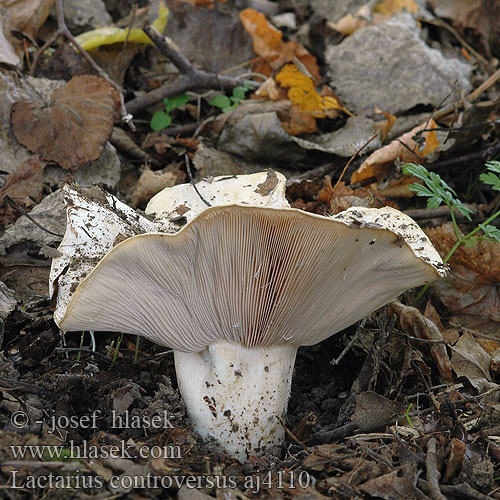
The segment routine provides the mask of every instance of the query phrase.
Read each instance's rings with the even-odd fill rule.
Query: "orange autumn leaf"
[[[326,111],[330,109],[345,110],[334,97],[328,96],[322,96],[316,91],[313,80],[308,76],[304,74],[293,64],[288,64],[281,69],[280,73],[276,76],[276,80],[282,87],[289,88],[288,97],[291,102],[298,106],[301,111],[307,112],[318,119],[326,116]]]
[[[375,127],[380,131],[381,141],[384,142],[391,130],[396,120],[396,116],[391,114],[388,112],[382,110],[375,106],[374,111],[375,113],[384,115],[386,119],[382,122],[376,123]]]
[[[239,13],[240,19],[246,30],[252,38],[254,51],[260,56],[264,58],[277,58],[279,66],[292,61],[296,58],[300,60],[311,74],[315,81],[320,81],[320,76],[319,69],[315,57],[308,52],[302,45],[294,41],[283,42],[282,33],[268,22],[264,15],[253,9],[248,8]],[[258,66],[262,69],[266,67],[266,64]]]
[[[373,8],[373,13],[374,12],[384,15],[391,15],[394,13],[404,10],[414,14],[418,12],[418,6],[415,0],[383,0]]]
[[[418,126],[371,154],[351,176],[351,185],[370,178],[375,178],[380,181],[389,175],[391,171],[393,163],[397,160],[402,162],[415,161],[417,157],[424,158],[434,151],[439,145],[436,132],[434,130],[437,126],[433,119]]]

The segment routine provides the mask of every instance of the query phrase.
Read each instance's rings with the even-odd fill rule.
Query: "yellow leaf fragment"
[[[305,111],[318,118],[326,117],[325,111],[331,109],[345,110],[335,98],[330,96],[324,97],[319,94],[315,89],[313,80],[309,77],[305,75],[293,64],[286,64],[276,77],[276,81],[284,88],[289,88],[288,93],[288,97],[292,103],[298,105],[301,111]]]
[[[108,45],[116,43],[125,42],[141,44],[152,44],[151,40],[141,28],[119,28],[111,26],[104,26],[78,35],[76,39],[83,49],[87,51],[92,50],[104,45]],[[169,10],[163,2],[159,3],[158,16],[152,24],[155,29],[161,33],[163,32],[167,24]]]
[[[415,0],[383,0],[373,8],[373,12],[375,12],[384,15],[392,15],[393,13],[402,11],[404,9],[411,13],[418,13],[418,6]]]

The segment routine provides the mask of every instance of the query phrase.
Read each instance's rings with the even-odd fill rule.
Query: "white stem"
[[[242,462],[252,455],[261,455],[282,444],[284,440],[284,429],[278,418],[285,418],[290,393],[292,374],[297,348],[292,346],[275,346],[263,348],[249,348],[239,345],[226,342],[212,345],[201,352],[191,353],[174,352],[176,370],[179,388],[187,409],[188,414],[196,430],[202,438],[212,437],[222,446]]]

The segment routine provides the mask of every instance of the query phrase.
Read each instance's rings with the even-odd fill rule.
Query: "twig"
[[[289,437],[302,447],[305,451],[309,451],[309,449],[305,444],[305,443],[295,436],[292,432],[286,425],[283,420],[279,415],[278,417],[277,417],[285,431],[289,436]]]
[[[186,168],[190,181],[190,182],[194,189],[197,194],[202,201],[204,203],[209,207],[213,206],[202,196],[194,182],[190,166],[189,158],[186,152],[185,156],[185,160]]]
[[[17,211],[26,217],[34,224],[41,229],[49,234],[59,237],[63,238],[64,235],[57,233],[47,229],[40,224],[21,206],[16,202],[9,196],[5,194],[4,201],[10,205]]]
[[[359,153],[375,139],[378,135],[379,134],[374,134],[371,138],[358,149],[351,157],[345,166],[340,175],[334,187],[333,186],[333,191],[336,191],[335,190],[340,183],[344,175],[348,168]]]
[[[474,55],[478,61],[479,60],[486,70],[490,69],[488,61],[469,44],[454,28],[447,23],[439,19],[433,20],[420,17],[417,19],[421,22],[443,28],[451,32],[464,48]]]
[[[465,155],[460,156],[455,158],[439,161],[429,164],[429,168],[433,170],[461,163],[468,163],[472,160],[479,159],[483,160],[492,158],[496,156],[500,151],[500,143],[494,145],[478,151]]]
[[[82,56],[97,73],[102,78],[106,80],[112,87],[116,89],[120,97],[120,113],[122,121],[128,124],[132,130],[135,130],[135,126],[132,121],[132,115],[128,113],[125,107],[124,99],[122,94],[123,90],[115,81],[110,78],[107,74],[82,47],[75,38],[65,23],[63,8],[63,0],[56,0],[56,10],[58,29],[50,39],[38,50],[34,57],[30,75],[33,75],[39,59],[45,50],[56,40],[58,36],[62,35],[67,38],[70,43],[79,51]]]
[[[351,435],[355,432],[358,427],[357,423],[352,422],[349,423],[336,429],[329,431],[316,433],[312,436],[311,440],[313,444],[321,444],[330,443],[336,439],[341,439]]]
[[[0,383],[2,386],[2,390],[8,391],[15,390],[19,390],[23,392],[48,396],[52,396],[54,393],[44,388],[35,385],[13,380],[0,376]]]
[[[156,30],[151,26],[147,25],[143,29],[153,42],[160,52],[172,62],[183,76],[174,82],[167,84],[144,95],[131,100],[127,104],[127,108],[128,112],[134,114],[159,102],[163,99],[172,97],[194,89],[215,89],[226,88],[231,89],[241,84],[241,79],[207,72],[196,69],[186,57],[178,51]],[[252,82],[253,88],[258,88],[260,83]]]
[[[435,209],[413,209],[402,211],[407,215],[414,219],[418,220],[436,218],[448,218],[450,214],[448,206],[442,206]],[[487,208],[485,205],[469,204],[465,204],[465,206],[473,211],[473,215],[476,215],[483,210]],[[455,211],[455,215],[457,219],[461,219],[466,220],[466,218],[460,214],[456,209]]]
[[[494,498],[490,496],[481,493],[474,489],[466,483],[462,483],[455,485],[441,485],[441,491],[447,495],[457,497],[462,499],[468,498],[476,500],[494,500]],[[417,483],[419,488],[427,492],[431,492],[431,490],[429,482],[422,479],[418,479]]]
[[[446,500],[446,497],[442,494],[439,483],[440,475],[438,468],[438,464],[436,448],[436,439],[433,437],[429,439],[427,446],[426,463],[426,474],[427,480],[429,484],[430,490],[431,495],[433,500]]]
[[[477,99],[480,95],[492,86],[500,79],[500,69],[498,69],[484,82],[480,86],[465,97],[465,99],[459,99],[457,102],[445,107],[434,114],[434,117],[436,120],[448,114],[458,108],[463,106],[465,101],[473,101]]]

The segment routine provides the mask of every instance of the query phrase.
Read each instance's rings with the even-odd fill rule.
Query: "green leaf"
[[[228,112],[233,110],[239,105],[239,101],[236,101],[231,104],[231,105],[226,107],[221,110],[224,112]]]
[[[496,190],[500,191],[500,178],[492,172],[487,172],[489,173],[482,173],[479,178],[484,183],[491,186],[494,190]]]
[[[470,208],[466,207],[460,200],[456,199],[454,201],[454,206],[457,211],[463,216],[467,218],[470,222],[471,219],[471,215],[474,213],[473,212]]]
[[[442,201],[439,197],[433,197],[430,197],[427,202],[427,208],[432,209],[438,208],[441,205]]]
[[[210,105],[213,106],[221,108],[224,112],[224,108],[227,108],[231,106],[231,101],[228,97],[224,95],[218,94],[213,97],[209,102]]]
[[[189,96],[185,94],[181,94],[181,95],[176,96],[169,99],[164,99],[164,101],[166,108],[167,113],[177,108],[180,108],[186,105],[189,100]]]
[[[493,161],[486,162],[485,167],[492,172],[494,172],[500,174],[500,161],[492,160]]]
[[[153,130],[158,131],[162,130],[168,127],[172,122],[172,118],[168,114],[163,111],[158,111],[153,114],[151,120],[150,125]]]
[[[407,187],[419,196],[424,197],[429,197],[427,208],[437,208],[442,203],[446,204],[450,209],[456,209],[461,214],[469,220],[471,220],[470,216],[473,212],[468,208],[457,198],[455,192],[439,175],[434,172],[429,172],[424,166],[408,163],[403,166],[403,173],[412,175],[424,181],[424,185],[418,184],[412,184]]]
[[[494,240],[498,242],[500,242],[500,229],[494,226],[490,225],[479,224],[479,226],[484,233],[486,237]]]
[[[242,86],[238,86],[233,89],[233,96],[238,100],[243,100],[245,97],[246,89]]]

